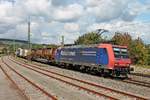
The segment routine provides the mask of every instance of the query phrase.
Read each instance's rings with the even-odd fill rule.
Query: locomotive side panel
[[[108,67],[106,66],[107,65],[109,61],[108,60],[108,56],[107,52],[105,48],[101,48],[93,47],[91,48],[66,48],[58,49],[56,55],[55,60],[57,61],[55,62],[71,63],[71,64],[84,65],[92,67],[92,66],[95,67],[101,67],[103,65],[105,65],[105,66],[102,67]]]

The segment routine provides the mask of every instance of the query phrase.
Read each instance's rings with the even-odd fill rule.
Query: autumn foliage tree
[[[149,66],[150,64],[150,44],[146,46],[146,47],[148,51],[148,60],[147,61]]]
[[[139,37],[138,39],[134,40],[131,45],[130,48],[131,57],[133,60],[135,64],[142,64],[143,65],[148,64],[148,51],[143,42]]]
[[[130,46],[130,45],[132,41],[132,37],[127,33],[122,34],[118,32],[116,32],[114,36],[113,38],[112,36],[112,42],[113,40],[114,44],[119,45],[123,45]]]
[[[139,39],[132,39],[131,35],[128,33],[124,33],[116,32],[115,34],[110,41],[114,42],[113,43],[113,44],[120,45],[124,45],[128,46],[130,58],[131,58],[133,64],[140,64],[144,65],[146,64],[150,64],[150,45],[146,47],[142,40],[143,39],[137,38]],[[106,40],[102,38],[100,34],[92,32],[90,33],[88,33],[81,36],[75,41],[75,44],[94,44],[99,43],[105,41],[106,41]]]
[[[85,34],[79,37],[75,42],[75,44],[87,44],[85,45],[90,44],[94,44],[102,42],[103,40],[101,36],[102,35],[94,32],[90,32],[90,33]]]
[[[133,40],[131,36],[127,33],[121,34],[123,33],[116,33],[112,39],[114,42],[114,44],[120,45],[124,45],[128,46],[129,52],[130,57],[131,57],[133,63],[136,64],[148,64],[148,52],[147,48],[146,48],[144,43],[143,43],[142,39],[138,38],[138,39]]]

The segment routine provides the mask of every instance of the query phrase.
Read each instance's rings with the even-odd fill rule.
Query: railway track
[[[57,80],[67,84],[75,87],[81,90],[83,90],[87,92],[87,93],[91,93],[100,97],[104,97],[112,100],[119,100],[117,98],[104,94],[100,92],[94,90],[90,88],[88,88],[82,85],[82,86],[78,84],[76,84],[72,82],[66,81],[65,79],[61,78],[51,75],[48,74],[43,72],[36,69],[34,69],[30,67],[26,66],[22,64],[16,63],[24,67],[34,71],[41,74],[46,76]]]
[[[18,76],[23,79],[22,82],[24,80],[25,81],[31,85],[31,86],[35,88],[36,92],[38,91],[36,90],[39,90],[38,93],[39,91],[47,97],[50,98],[47,100],[57,100],[57,98],[43,89],[42,87],[33,82],[23,75],[21,74],[9,65],[3,60],[3,57],[2,59],[2,63],[4,63],[7,67],[7,68],[13,72]],[[18,88],[22,91],[24,91],[20,89],[18,84],[16,83],[14,81],[4,68],[1,66],[2,71],[6,74],[4,75],[8,75],[6,76],[10,78],[9,79],[13,81],[13,84],[14,82],[16,86],[17,85]],[[30,98],[28,95],[29,100],[30,100]],[[25,92],[24,94],[26,95]]]
[[[131,73],[131,75],[143,77],[148,78],[150,78],[150,75],[146,74],[136,73]]]
[[[133,84],[139,86],[147,87],[150,88],[150,83],[147,82],[139,81],[138,80],[133,80],[134,79],[128,78],[128,79],[122,81],[126,83]],[[40,66],[38,64],[35,64],[35,65]],[[54,72],[55,74],[59,74]],[[33,67],[35,67],[34,64]],[[32,65],[31,65],[32,66]]]
[[[10,80],[17,90],[20,90],[18,91],[22,94],[20,95],[24,95],[22,96],[26,99],[24,100],[29,100],[29,98],[24,92],[23,90],[22,92],[22,90],[17,84],[8,74],[3,68],[0,64],[0,68],[6,77]]]
[[[64,82],[64,80],[61,80],[64,78],[71,79],[71,80],[86,84],[86,85],[98,88],[98,89],[102,89],[113,92],[113,93],[123,95],[121,96],[126,96],[133,99],[133,98],[139,100],[147,100],[147,99],[140,96],[135,96],[137,95],[132,94],[117,90],[106,87],[99,84],[94,83],[90,82],[75,78],[68,76],[63,75],[49,70],[41,68],[40,66],[36,65],[26,64],[22,62],[21,64],[21,62],[17,62],[11,59],[8,59],[15,63],[27,68],[28,68],[44,75],[54,78],[54,77],[50,76],[49,75],[48,73],[55,74],[55,75],[63,77],[62,79],[59,79],[55,77],[56,79],[57,79]],[[99,94],[100,93],[95,91],[94,94],[96,93],[98,95],[102,95],[101,93]],[[78,87],[82,89],[86,89],[83,87],[81,88],[80,86]],[[116,98],[111,98],[114,99],[118,99]],[[72,82],[71,84],[72,86],[73,84]],[[94,90],[90,91],[92,90],[89,91],[91,92]],[[75,86],[76,86],[78,85],[74,85]],[[46,71],[47,73],[45,73]]]
[[[123,80],[123,82],[124,82],[137,85],[146,87],[150,88],[150,83],[149,82],[145,82],[136,80],[130,78],[126,80]]]

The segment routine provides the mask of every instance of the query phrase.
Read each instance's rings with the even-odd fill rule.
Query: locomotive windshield
[[[120,48],[114,47],[113,49],[115,58],[129,58],[127,48]]]

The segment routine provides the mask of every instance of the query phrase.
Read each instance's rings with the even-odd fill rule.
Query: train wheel
[[[100,69],[100,76],[105,77],[105,74],[104,69]]]
[[[120,72],[116,71],[116,77],[120,76]]]

